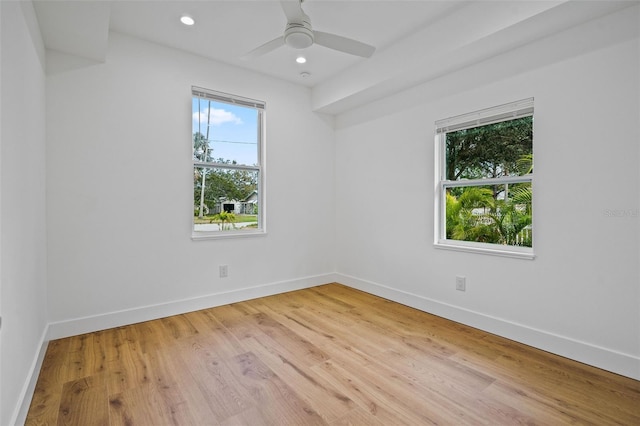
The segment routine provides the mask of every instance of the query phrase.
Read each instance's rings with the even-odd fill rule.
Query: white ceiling
[[[306,0],[302,7],[310,17],[315,30],[334,33],[373,45],[378,49],[370,59],[360,58],[315,45],[301,51],[284,46],[257,59],[246,61],[241,56],[256,47],[281,35],[286,25],[286,19],[278,0],[221,0],[207,1],[157,0],[111,1],[89,0],[39,0],[34,4],[46,48],[96,61],[106,60],[109,31],[119,32],[223,62],[256,71],[312,88],[314,110],[337,113],[366,102],[505,52],[573,26],[638,3],[634,1],[527,1],[335,0]],[[178,19],[185,13],[197,20],[193,27],[184,26]],[[301,53],[308,59],[307,64],[299,65],[293,60]],[[301,77],[302,72],[310,73],[309,77]]]

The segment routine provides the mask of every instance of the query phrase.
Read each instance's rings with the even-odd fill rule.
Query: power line
[[[222,140],[218,140],[210,139],[206,141],[209,142],[221,143],[238,144],[248,144],[255,145],[258,143],[256,142],[238,141]]]

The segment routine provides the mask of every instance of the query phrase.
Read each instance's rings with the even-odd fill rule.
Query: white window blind
[[[198,97],[215,101],[255,108],[265,110],[265,102],[248,98],[241,97],[220,92],[213,91],[208,89],[192,86],[192,95]]]
[[[435,122],[437,134],[444,133],[466,129],[508,120],[510,120],[533,115],[534,107],[534,98],[529,98],[474,112],[439,120]]]

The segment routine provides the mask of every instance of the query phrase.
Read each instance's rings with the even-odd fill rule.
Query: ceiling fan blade
[[[285,14],[288,22],[298,22],[303,21],[305,14],[302,9],[301,2],[300,0],[282,0],[280,3]]]
[[[368,58],[374,53],[375,47],[355,40],[333,34],[318,31],[314,31],[314,43],[329,48],[354,55]]]
[[[272,51],[284,45],[284,38],[281,36],[262,45],[256,48],[242,56],[241,59],[246,60],[254,59]]]

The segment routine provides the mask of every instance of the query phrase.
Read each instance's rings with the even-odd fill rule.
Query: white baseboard
[[[527,326],[441,302],[418,295],[406,292],[344,274],[336,274],[335,281],[350,287],[364,291],[447,319],[467,325],[580,362],[638,380],[640,380],[640,357],[619,352]]]
[[[335,274],[323,274],[297,279],[278,282],[212,294],[154,305],[146,306],[57,322],[49,324],[48,329],[47,340],[51,340],[91,332],[132,324],[203,309],[301,289],[334,282],[336,278]]]
[[[35,357],[29,370],[27,379],[19,396],[18,400],[18,404],[9,423],[11,425],[24,425],[35,389],[39,375],[46,352],[48,341],[46,338],[48,330],[48,326],[45,326],[38,345],[39,349]]]

